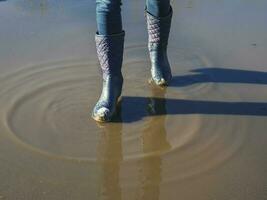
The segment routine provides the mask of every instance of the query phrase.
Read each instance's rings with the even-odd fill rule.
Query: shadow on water
[[[237,115],[260,116],[267,116],[267,102],[235,102],[213,101],[187,100],[177,99],[169,99],[158,96],[146,97],[141,97],[125,96],[122,98],[122,102],[119,109],[119,113],[121,121],[118,118],[113,121],[118,122],[124,122],[128,123],[140,120],[148,116],[191,114],[206,114],[229,115]],[[173,77],[170,87],[180,87],[198,83],[212,82],[229,83],[265,84],[267,84],[267,73],[265,72],[219,68],[201,68],[203,69],[192,70],[192,72],[198,73],[193,75],[177,76]],[[153,112],[148,112],[146,111],[153,108]],[[152,107],[151,102],[157,102]],[[155,89],[152,89],[152,93],[155,94]],[[166,109],[161,106],[166,104]]]
[[[237,115],[260,116],[267,116],[267,103],[247,102],[229,102],[209,101],[187,100],[157,98],[151,98],[156,102],[161,102],[166,101],[167,110],[165,111],[158,107],[154,108],[156,112],[152,115],[148,115],[145,111],[149,109],[149,98],[145,97],[136,97],[124,96],[121,108],[122,121],[115,119],[114,122],[128,122],[128,123],[140,120],[145,117],[150,116],[168,115],[193,114],[205,114],[228,115]]]
[[[247,70],[220,68],[202,68],[190,71],[197,74],[179,76],[175,76],[172,81],[170,85],[172,87],[179,87],[186,86],[198,83],[206,83],[210,82],[219,83],[236,83],[257,84],[267,84],[267,72],[253,71]]]

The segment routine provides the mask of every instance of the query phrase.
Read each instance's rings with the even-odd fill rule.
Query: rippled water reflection
[[[143,199],[147,200],[166,199],[266,199],[266,141],[267,99],[266,93],[267,77],[265,58],[256,59],[264,50],[266,46],[260,32],[256,46],[243,48],[246,37],[235,36],[242,32],[237,30],[231,22],[226,20],[222,26],[232,30],[237,42],[230,45],[232,55],[227,54],[229,47],[219,46],[228,35],[227,31],[219,33],[211,28],[203,29],[197,24],[192,32],[191,22],[198,20],[205,28],[206,24],[217,26],[202,10],[218,10],[220,6],[229,13],[233,8],[226,10],[230,5],[254,12],[255,7],[265,4],[262,0],[257,3],[223,1],[224,3],[205,1],[201,4],[191,1],[172,2],[176,10],[169,52],[174,77],[170,86],[163,90],[147,83],[150,75],[145,33],[141,1],[125,2],[125,26],[128,31],[124,59],[123,73],[125,78],[122,101],[119,107],[119,112],[114,122],[105,124],[97,123],[90,118],[91,111],[101,91],[101,79],[93,42],[93,1],[81,1],[77,4],[73,1],[28,1],[0,2],[0,12],[11,23],[7,24],[1,17],[0,24],[6,29],[1,29],[0,36],[10,32],[7,38],[0,37],[1,44],[0,53],[1,70],[0,81],[0,179],[0,199],[128,199]],[[15,25],[21,23],[25,26],[14,33]],[[254,65],[242,65],[247,60],[254,60]],[[217,33],[222,37],[215,35],[207,40],[206,32],[210,35]],[[235,55],[243,55],[242,59],[236,59]],[[263,46],[258,48],[258,42]],[[254,49],[258,54],[253,54]]]

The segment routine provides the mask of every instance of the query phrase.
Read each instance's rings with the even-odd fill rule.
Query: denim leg
[[[168,15],[170,11],[170,0],[146,0],[146,8],[149,13],[156,17],[163,17]]]
[[[103,35],[108,35],[122,32],[122,28],[121,9],[121,4],[122,6],[121,0],[96,0],[96,14],[97,28],[98,34]]]

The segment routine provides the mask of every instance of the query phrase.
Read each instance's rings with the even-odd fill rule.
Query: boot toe
[[[104,107],[100,107],[100,108],[94,110],[93,114],[92,115],[93,119],[99,122],[106,122],[110,121],[112,114],[110,110],[108,108]]]
[[[159,86],[164,85],[166,84],[166,80],[163,78],[158,78],[152,77],[152,79],[151,79],[153,83]]]
[[[167,85],[167,81],[163,78],[162,78],[155,83],[160,86],[164,86]]]
[[[152,77],[152,79],[151,79],[153,83],[157,84],[155,85],[162,86],[163,87],[168,85],[171,79],[171,77],[163,78],[165,77]]]

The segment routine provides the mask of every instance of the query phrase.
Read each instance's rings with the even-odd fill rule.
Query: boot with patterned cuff
[[[121,33],[109,35],[100,35],[96,32],[95,38],[97,54],[102,72],[103,81],[102,92],[100,97],[93,110],[92,115],[93,119],[99,122],[104,122],[111,121],[117,110],[117,103],[119,102],[119,98],[121,94],[123,82],[123,77],[121,71],[122,64],[123,60],[124,40],[125,33],[123,30]]]
[[[147,23],[148,37],[148,47],[151,64],[151,77],[152,75],[151,81],[157,85],[160,86],[164,86],[168,85],[168,84],[172,78],[171,68],[168,60],[167,51],[168,41],[171,25],[172,15],[173,13],[172,8],[170,5],[170,10],[168,15],[163,17],[156,17],[151,14],[145,9],[145,14]]]

